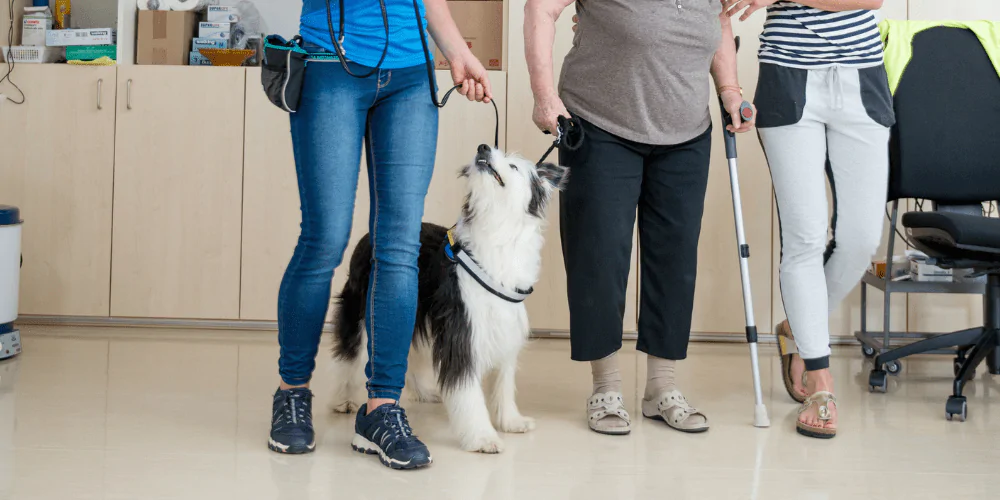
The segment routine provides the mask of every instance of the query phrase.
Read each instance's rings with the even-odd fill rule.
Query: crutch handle
[[[726,127],[733,124],[732,118],[726,109],[720,96],[719,101],[722,118],[724,139],[727,159],[733,159],[737,158],[736,141],[736,137],[735,133],[728,131]],[[742,120],[745,122],[754,120],[754,109],[750,102],[743,101],[738,111]]]

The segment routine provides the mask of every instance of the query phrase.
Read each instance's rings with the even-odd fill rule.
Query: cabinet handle
[[[97,83],[97,110],[103,110],[102,101],[102,93],[103,79],[99,79]]]
[[[131,91],[132,83],[132,79],[128,79],[127,82],[127,92],[126,99],[127,109],[130,110],[132,109],[132,100]]]

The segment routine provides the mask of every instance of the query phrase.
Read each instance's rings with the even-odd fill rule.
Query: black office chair
[[[1000,79],[978,38],[970,30],[940,27],[921,32],[913,39],[913,56],[893,97],[898,122],[892,131],[889,200],[915,198],[933,201],[933,211],[905,213],[901,219],[911,245],[925,253],[943,268],[970,269],[987,280],[984,304],[984,326],[935,337],[879,354],[869,382],[884,385],[885,365],[904,356],[934,351],[951,346],[958,347],[953,395],[947,401],[946,418],[964,421],[967,415],[966,399],[962,394],[965,383],[972,379],[977,366],[986,359],[991,374],[1000,375],[1000,219],[984,217],[983,203],[1000,198]]]

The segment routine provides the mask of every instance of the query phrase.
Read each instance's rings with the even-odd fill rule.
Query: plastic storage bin
[[[59,62],[65,59],[65,47],[23,46],[2,46],[0,49],[0,59],[6,61],[9,56],[11,61],[17,63],[52,63]]]
[[[0,205],[0,359],[5,359],[21,353],[21,344],[18,330],[14,329],[14,322],[17,318],[19,289],[19,275],[21,260],[21,227],[22,223],[18,207]]]

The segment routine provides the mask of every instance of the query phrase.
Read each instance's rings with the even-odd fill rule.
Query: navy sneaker
[[[315,448],[315,441],[311,410],[313,394],[308,388],[295,388],[286,390],[276,390],[273,401],[271,430],[268,446],[271,450],[281,453],[298,454],[312,452]]]
[[[432,463],[432,458],[426,446],[413,434],[404,410],[397,404],[386,404],[377,408],[368,416],[366,403],[358,411],[356,419],[356,434],[352,442],[352,448],[356,451],[368,454],[378,454],[383,465],[395,469],[413,469],[428,466]]]

